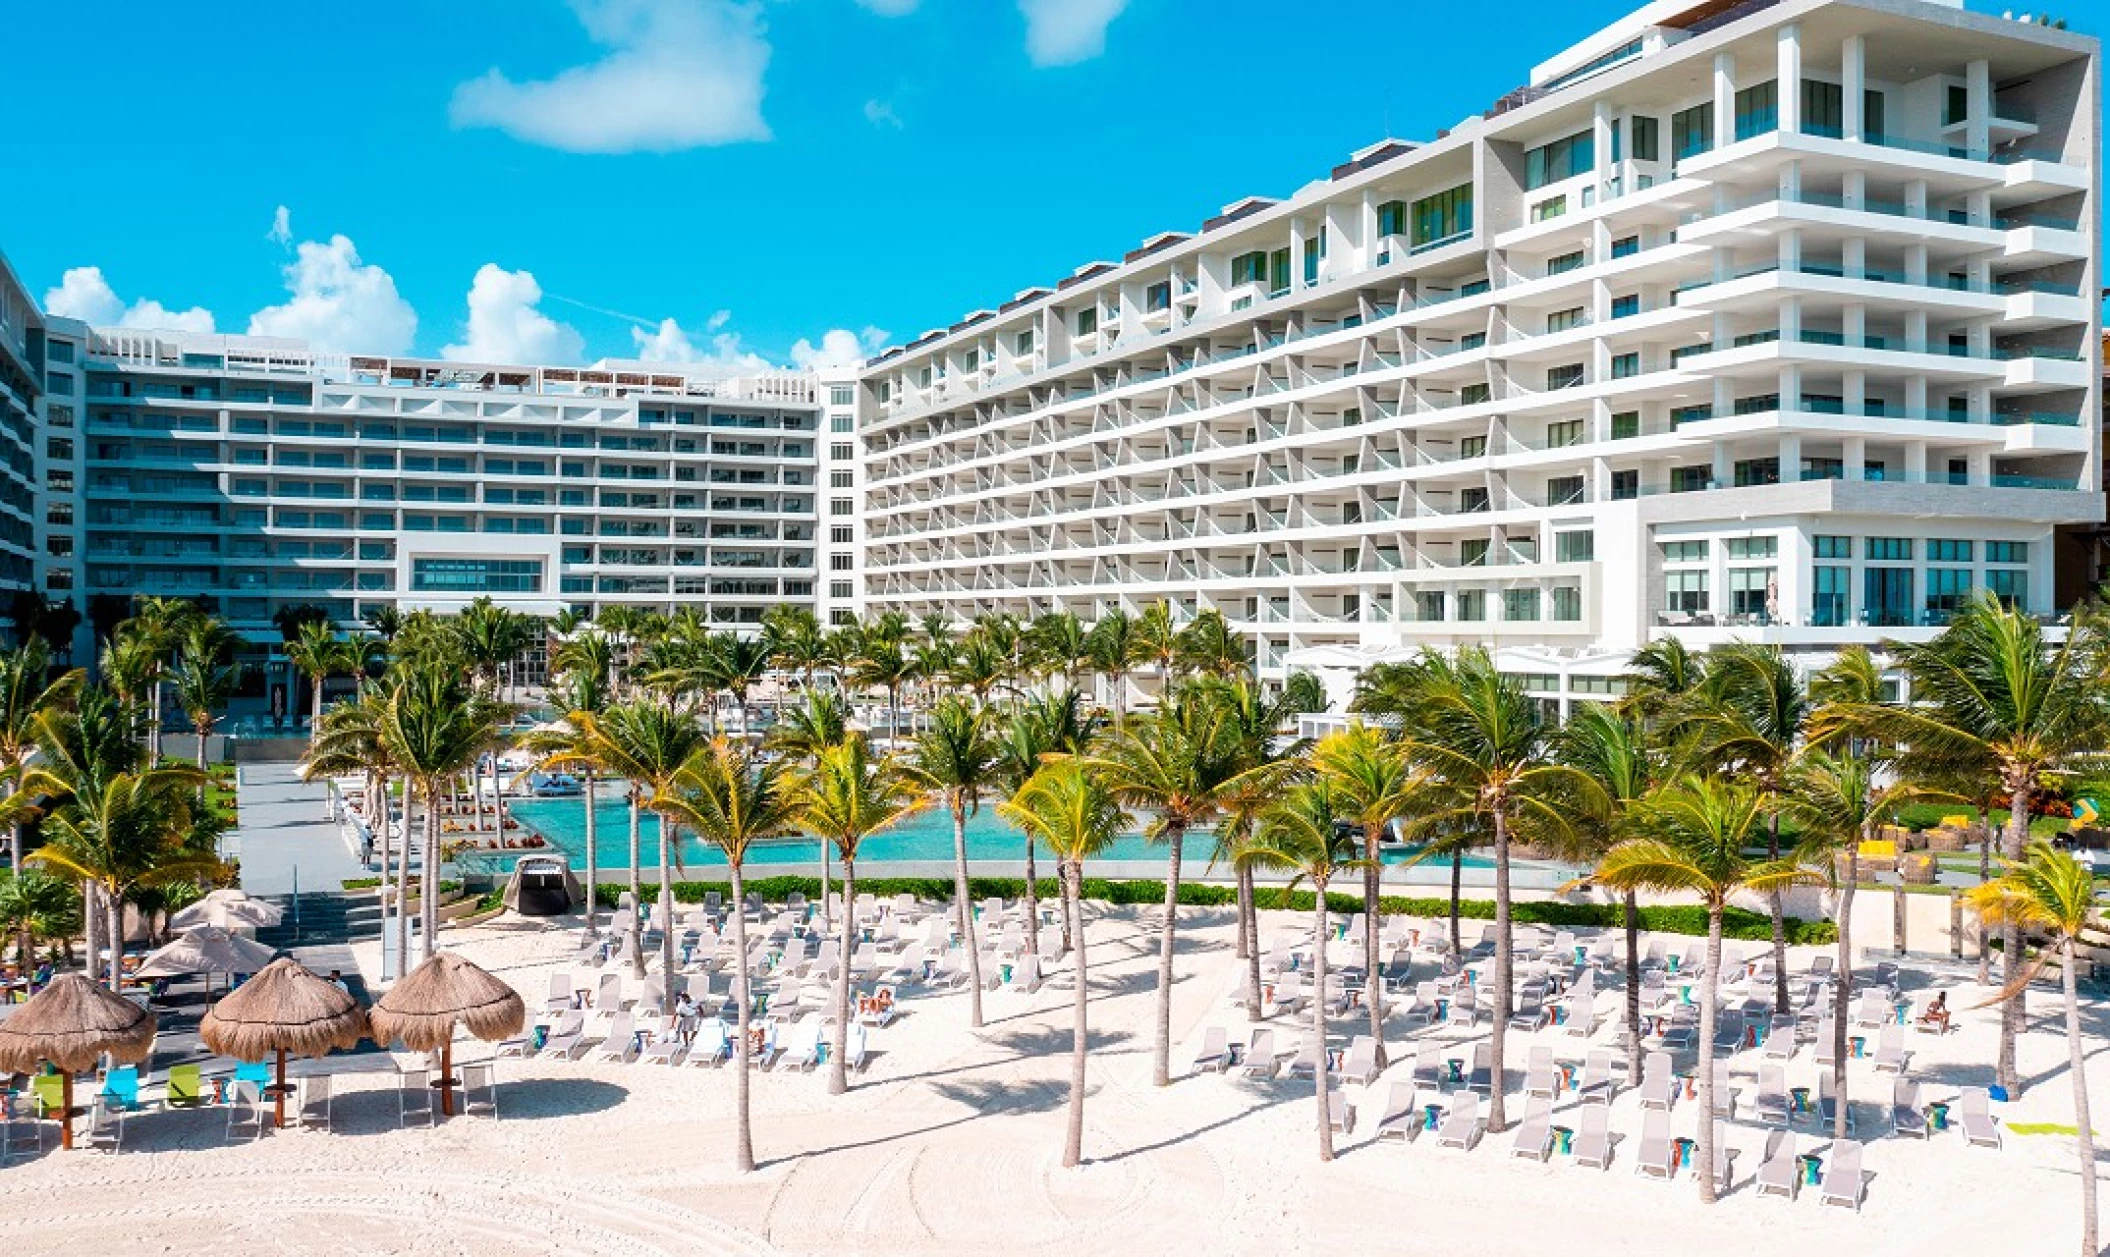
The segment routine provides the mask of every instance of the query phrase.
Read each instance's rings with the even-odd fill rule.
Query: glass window
[[[1417,248],[1469,234],[1473,228],[1474,189],[1470,182],[1431,196],[1416,200],[1412,207],[1410,244]]]
[[[1611,318],[1618,319],[1636,316],[1640,311],[1640,298],[1638,294],[1628,294],[1615,297],[1611,304]]]
[[[1807,134],[1836,138],[1843,135],[1843,92],[1840,85],[1807,79],[1802,82],[1802,131]]]
[[[1822,559],[1851,559],[1851,539],[1843,536],[1817,535],[1812,538],[1814,557]]]
[[[1547,424],[1547,445],[1551,448],[1574,446],[1582,444],[1585,439],[1585,420],[1574,420],[1551,423]]]
[[[412,589],[418,591],[447,592],[535,593],[540,591],[543,565],[538,559],[414,558]]]
[[[1997,569],[1986,572],[1986,589],[2010,607],[2025,608],[2028,602],[2028,572],[2021,570]]]
[[[1985,556],[1986,562],[1993,563],[2019,564],[2028,562],[2028,543],[2005,541],[1987,541]]]
[[[1589,172],[1594,166],[1594,142],[1592,130],[1585,130],[1527,151],[1526,156],[1527,177],[1526,188],[1532,190]]]
[[[1231,281],[1234,286],[1248,283],[1263,282],[1267,279],[1268,256],[1264,251],[1254,251],[1239,255],[1233,259]]]
[[[1550,334],[1573,329],[1584,325],[1586,321],[1586,308],[1578,306],[1564,310],[1553,312],[1547,316],[1546,332]]]
[[[1639,497],[1639,473],[1637,469],[1614,470],[1612,474],[1611,499],[1616,501],[1633,500]]]
[[[1689,615],[1706,613],[1709,609],[1709,573],[1703,570],[1687,570],[1665,573],[1665,610],[1672,613]]]
[[[1530,218],[1532,222],[1547,221],[1564,215],[1567,210],[1567,198],[1564,193],[1533,204],[1530,209]]]
[[[1928,623],[1945,623],[1957,611],[1961,609],[1968,597],[1972,586],[1972,574],[1969,568],[1930,567],[1926,574],[1925,606]]]
[[[1626,352],[1612,356],[1611,362],[1611,378],[1616,379],[1632,378],[1640,373],[1640,356],[1638,352]]]
[[[1812,624],[1823,627],[1839,627],[1848,624],[1850,613],[1850,569],[1842,566],[1818,566],[1813,569],[1813,589]]]
[[[1096,306],[1079,311],[1075,320],[1076,334],[1081,337],[1089,336],[1095,334],[1098,329],[1098,311]]]
[[[1672,159],[1677,161],[1710,151],[1713,146],[1713,106],[1711,101],[1679,112],[1672,116]]]
[[[854,404],[855,400],[854,386],[844,385],[833,385],[831,389],[831,405],[838,406],[849,406]]]
[[[1758,537],[1731,538],[1724,541],[1728,558],[1735,560],[1770,559],[1778,557],[1778,539],[1772,535]]]
[[[1579,386],[1585,381],[1585,364],[1575,363],[1554,367],[1547,370],[1546,387],[1549,390]]]
[[[1416,619],[1423,622],[1442,622],[1446,617],[1446,606],[1447,598],[1445,592],[1438,590],[1424,590],[1416,592]]]
[[[1541,618],[1540,590],[1534,589],[1511,589],[1503,592],[1503,620],[1513,622],[1535,622]]]
[[[1633,438],[1639,436],[1639,412],[1615,412],[1611,417],[1611,438],[1616,440]]]
[[[1864,609],[1869,625],[1892,627],[1913,624],[1912,594],[1913,590],[1913,569],[1906,567],[1872,567],[1864,570]]]
[[[1614,240],[1611,249],[1611,258],[1618,259],[1632,256],[1640,252],[1640,237],[1636,235],[1631,235]]]
[[[1770,604],[1776,596],[1775,569],[1768,567],[1740,567],[1728,569],[1730,599],[1729,614],[1763,620],[1770,617]]]
[[[1588,530],[1555,532],[1555,560],[1559,562],[1581,562],[1594,560],[1594,531]]]
[[[1734,484],[1738,487],[1744,487],[1776,484],[1780,482],[1778,457],[1740,460],[1734,464]]]
[[[1911,560],[1913,556],[1913,540],[1908,538],[1869,537],[1865,539],[1864,555],[1867,559],[1886,561]]]
[[[1864,93],[1864,137],[1867,141],[1880,143],[1885,135],[1885,96],[1880,90],[1870,90]]]
[[[1580,588],[1572,586],[1556,586],[1550,591],[1551,605],[1551,619],[1558,622],[1576,622],[1582,620]]]
[[[1928,539],[1926,559],[1933,562],[1970,563],[1973,558],[1974,543],[1966,539]]]
[[[1486,593],[1482,590],[1461,590],[1456,594],[1457,621],[1477,622],[1486,620]]]
[[[1942,125],[1947,126],[1967,121],[1969,109],[1969,94],[1966,85],[1950,84],[1945,89],[1942,117]]]
[[[1586,251],[1580,249],[1549,258],[1546,264],[1545,273],[1549,276],[1559,275],[1582,267],[1586,261]]]
[[[1404,201],[1391,201],[1378,206],[1378,230],[1380,236],[1396,236],[1406,234],[1407,206]]]
[[[1769,81],[1738,91],[1734,98],[1736,138],[1742,140],[1776,130],[1778,113],[1777,84]]]
[[[1654,162],[1658,158],[1658,142],[1659,128],[1657,119],[1651,116],[1637,115],[1630,119],[1631,143],[1634,159]]]
[[[1171,287],[1169,281],[1162,281],[1148,286],[1145,295],[1145,307],[1147,314],[1169,310],[1171,303]],[[1316,265],[1314,260],[1311,268],[1315,271]]]
[[[1709,542],[1703,539],[1697,540],[1673,540],[1659,543],[1665,562],[1692,562],[1705,561],[1709,554]]]

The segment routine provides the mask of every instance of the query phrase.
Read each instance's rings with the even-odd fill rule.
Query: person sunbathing
[[[1947,991],[1938,993],[1917,1021],[1920,1029],[1946,1035],[1950,1027],[1952,1015],[1946,1004]]]

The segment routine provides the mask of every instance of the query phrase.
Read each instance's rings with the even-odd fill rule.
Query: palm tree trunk
[[[855,880],[854,853],[845,853],[843,880],[846,908],[842,916],[836,984],[836,1016],[830,1049],[831,1056],[828,1088],[829,1094],[840,1095],[848,1091],[846,1054],[850,1019],[850,975],[851,959],[854,952],[855,914],[848,906],[853,901]]]
[[[100,941],[104,926],[100,906],[99,889],[95,883],[84,880],[81,884],[84,949],[86,953],[84,969],[91,981],[97,981],[100,962]]]
[[[1720,902],[1709,903],[1706,969],[1701,986],[1702,1001],[1697,1064],[1700,1110],[1696,1152],[1701,1201],[1711,1204],[1717,1200],[1717,1187],[1714,1169],[1716,1154],[1715,1140],[1714,1035],[1717,1018],[1717,982],[1722,950],[1723,911]],[[1841,1095],[1841,1112],[1844,1113],[1844,1099]]]
[[[18,822],[11,827],[10,838],[10,863],[11,871],[16,877],[20,877],[23,871],[24,851],[24,832],[22,824]]]
[[[1038,907],[1036,842],[1030,833],[1025,838],[1025,891],[1024,896],[1027,909],[1027,935],[1029,950],[1037,957],[1039,953],[1039,922]]]
[[[1260,945],[1257,895],[1252,869],[1241,867],[1236,870],[1243,895],[1241,915],[1250,943],[1245,959],[1248,985],[1246,1008],[1249,1022],[1258,1022],[1263,1019],[1261,995],[1262,949]]]
[[[1463,847],[1455,847],[1451,854],[1451,868],[1449,902],[1449,938],[1451,951],[1456,958],[1462,954],[1462,942],[1460,924],[1460,907],[1462,888],[1462,865]]]
[[[1063,1164],[1067,1168],[1075,1167],[1080,1162],[1086,1082],[1088,994],[1088,971],[1084,926],[1081,916],[1081,862],[1064,860],[1059,869],[1066,923],[1071,931],[1075,980],[1073,996],[1073,1037],[1066,1140]]]
[[[598,883],[598,865],[596,823],[596,785],[594,771],[589,768],[583,772],[585,813],[586,873],[584,920],[585,933],[590,938],[596,934]]]
[[[311,708],[310,715],[311,737],[311,748],[315,745],[319,738],[319,722],[320,718],[324,677],[320,672],[311,676]]]
[[[1991,856],[1994,840],[1994,828],[1991,818],[1991,805],[1988,801],[1981,804],[1980,813],[1981,835],[1979,869],[1981,884],[1991,879]],[[1991,953],[1984,925],[1981,921],[1977,950],[1977,984],[1982,987],[1990,985]]]
[[[210,720],[194,719],[194,730],[196,741],[195,756],[196,766],[201,775],[207,771],[207,744],[210,734]]]
[[[627,941],[634,962],[635,976],[641,979],[646,975],[646,966],[642,951],[642,936],[641,919],[644,907],[640,866],[642,861],[641,838],[641,802],[638,785],[634,782],[629,784],[628,794],[629,816],[629,859],[628,882],[631,904]]]
[[[1833,1082],[1838,1101],[1833,1134],[1835,1141],[1848,1138],[1847,1047],[1850,990],[1852,983],[1851,913],[1858,875],[1858,845],[1850,845],[1847,854],[1847,873],[1838,902],[1836,979],[1834,985],[1834,1051]]]
[[[1329,1074],[1327,1054],[1326,986],[1328,972],[1327,937],[1330,930],[1327,902],[1327,880],[1314,878],[1315,897],[1314,920],[1315,924],[1312,1017],[1316,1049],[1313,1072],[1317,1110],[1319,1160],[1330,1163],[1334,1156],[1329,1107]]]
[[[1248,877],[1248,869],[1234,865],[1235,904],[1237,917],[1235,956],[1242,961],[1248,958],[1256,942],[1247,914],[1250,903],[1251,887]]]
[[[732,859],[729,863],[736,954],[736,974],[733,989],[736,1006],[737,1051],[736,1096],[736,1168],[744,1173],[755,1169],[751,1121],[750,1073],[752,1054],[750,1042],[751,1017],[748,970],[749,964],[741,862]]]
[[[1157,990],[1153,1034],[1153,1084],[1160,1087],[1168,1086],[1171,1080],[1169,1066],[1171,1007],[1179,880],[1184,832],[1184,824],[1168,824],[1165,829],[1169,852],[1157,979]]]
[[[1623,897],[1626,954],[1625,959],[1625,1012],[1628,1037],[1627,1066],[1627,1084],[1630,1088],[1639,1086],[1642,1080],[1643,1055],[1640,1049],[1641,1037],[1640,1016],[1641,961],[1639,943],[1639,911],[1636,891],[1627,891]],[[1589,1010],[1580,1010],[1586,1017]]]
[[[823,839],[818,841],[820,862],[819,899],[823,933],[832,928],[832,918],[829,893],[830,877],[830,860],[831,848],[829,842]],[[853,916],[853,907],[846,899],[845,917]]]
[[[966,809],[964,800],[956,798],[951,805],[954,834],[957,925],[966,950],[971,987],[970,994],[970,1025],[977,1028],[983,1026],[982,985],[979,950],[976,938],[974,908],[970,900],[965,838]]]
[[[2077,940],[2070,938],[2065,941],[2062,969],[2070,1072],[2073,1080],[2077,1151],[2079,1156],[2083,1206],[2082,1251],[2085,1257],[2098,1257],[2100,1250],[2098,1238],[2097,1168],[2091,1121],[2090,1099],[2084,1071],[2085,1057],[2083,1034],[2078,1011],[2077,973],[2078,963]]]
[[[126,934],[123,923],[124,909],[122,894],[113,889],[109,894],[107,907],[110,943],[110,957],[107,972],[109,990],[114,993],[120,990],[122,985],[122,963]]]
[[[1382,1070],[1388,1063],[1384,1037],[1385,1007],[1383,982],[1380,976],[1380,913],[1382,869],[1378,861],[1382,826],[1372,825],[1365,828],[1364,910],[1365,922],[1365,988],[1371,1037],[1375,1045],[1376,1066]]]
[[[438,909],[441,829],[436,794],[438,783],[436,778],[428,791],[428,804],[426,820],[426,845],[422,867],[421,924],[423,935],[423,956],[428,959],[437,952]]]
[[[661,953],[663,978],[669,987],[668,998],[672,996],[671,988],[675,967],[674,895],[672,873],[673,854],[678,840],[678,828],[663,815],[660,819],[660,834],[658,867],[659,889],[659,924],[662,936]]]
[[[1494,1023],[1490,1041],[1490,1104],[1487,1131],[1497,1134],[1506,1128],[1505,1077],[1506,1031],[1512,1008],[1514,957],[1513,950],[1509,847],[1510,839],[1505,806],[1498,803],[1491,811],[1494,844],[1495,928],[1496,933]]]
[[[404,785],[404,802],[395,896],[397,940],[397,968],[395,976],[400,979],[409,969],[409,928],[408,907],[409,873],[411,854],[411,817],[416,802],[413,782],[407,776]]]
[[[1775,1016],[1786,1016],[1790,1010],[1783,898],[1777,889],[1768,895],[1775,984]],[[1769,860],[1777,861],[1780,857],[1780,814],[1776,811],[1769,816],[1768,849]],[[1841,974],[1841,981],[1846,981],[1846,975]]]
[[[2012,1098],[2020,1095],[2020,1078],[2016,1062],[2016,1042],[2026,1023],[2026,989],[2018,981],[2023,962],[2019,925],[2012,914],[2003,914],[2002,941],[2003,956],[2002,965],[2005,983],[2014,993],[2003,1002],[1996,1068],[1998,1082]],[[2027,842],[2031,793],[2028,785],[2017,785],[2013,791],[2009,823],[2003,846],[2003,856],[2010,860],[2021,860]]]

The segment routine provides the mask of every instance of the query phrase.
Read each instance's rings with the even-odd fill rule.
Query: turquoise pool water
[[[948,861],[954,857],[950,814],[931,808],[860,844],[859,867],[891,862]],[[581,799],[534,799],[509,803],[510,813],[569,857],[575,868],[585,864],[585,810]],[[1024,838],[986,806],[970,819],[965,833],[969,860],[1017,860],[1023,858]],[[597,863],[606,870],[629,867],[628,806],[620,797],[603,797],[595,808]],[[812,839],[767,844],[750,851],[748,867],[818,865],[821,845]],[[1111,861],[1164,861],[1164,848],[1134,833],[1118,840],[1102,858]],[[723,854],[689,835],[682,835],[676,853],[683,868],[724,866]],[[660,822],[648,813],[640,825],[640,867],[656,869],[659,859]],[[1183,864],[1198,868],[1208,863],[1214,840],[1205,834],[1188,837]],[[1388,862],[1406,860],[1406,850],[1387,851]],[[1469,857],[1468,864],[1480,868],[1488,863],[1483,857]],[[1038,855],[1053,859],[1044,846]]]

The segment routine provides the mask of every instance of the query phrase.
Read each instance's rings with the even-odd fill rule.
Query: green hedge
[[[376,890],[380,885],[380,877],[360,877],[341,880],[342,890],[349,892]],[[443,879],[440,884],[440,892],[443,896],[459,892],[463,887],[463,883],[456,879]],[[410,892],[414,897],[420,892],[422,883],[415,876],[410,882]]]
[[[1622,927],[1625,911],[1617,904],[1521,901],[1512,904],[1516,923],[1563,927]],[[1163,904],[1164,885],[1162,881],[1085,879],[1081,887],[1084,898],[1119,905]],[[904,893],[935,902],[950,899],[955,884],[948,878],[859,878],[856,889],[883,899]],[[1697,936],[1706,934],[1706,912],[1700,906],[1656,906],[1639,909],[1642,929],[1655,932]],[[817,877],[777,876],[746,881],[746,891],[779,903],[794,891],[815,899],[821,887]],[[1386,896],[1379,901],[1383,913],[1428,919],[1449,917],[1448,898]],[[1734,908],[1725,913],[1724,938],[1747,941],[1770,941],[1770,919],[1764,915]],[[1236,902],[1234,887],[1204,883],[1182,883],[1178,902],[1195,907],[1228,907]],[[1311,912],[1315,906],[1313,891],[1288,891],[1275,887],[1259,887],[1254,894],[1259,908]],[[1836,926],[1831,922],[1788,919],[1786,936],[1790,945],[1827,945],[1837,942]],[[970,898],[1019,899],[1025,894],[1025,879],[976,877],[969,880]],[[673,885],[677,901],[700,903],[708,891],[730,897],[729,883],[681,881]],[[1487,921],[1495,916],[1492,900],[1461,900],[1460,917]],[[1360,911],[1361,896],[1335,892],[1328,895],[1329,909],[1343,913]],[[599,902],[613,908],[624,887],[604,882],[598,888]],[[1036,887],[1041,898],[1052,899],[1060,894],[1054,879],[1040,879]],[[647,898],[656,893],[656,886],[646,883]],[[841,882],[832,880],[829,887],[839,893]]]

